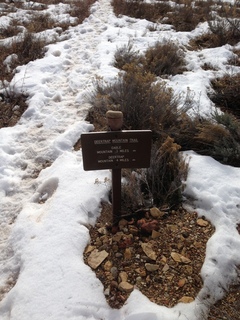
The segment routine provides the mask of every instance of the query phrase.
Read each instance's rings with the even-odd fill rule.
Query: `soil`
[[[85,264],[91,265],[91,253],[105,252],[103,261],[97,266],[92,267],[98,279],[102,282],[107,302],[113,308],[121,308],[135,287],[137,288],[154,303],[168,307],[172,307],[180,301],[186,303],[193,301],[202,287],[201,268],[205,258],[206,244],[214,232],[213,226],[203,217],[199,217],[195,211],[191,213],[182,208],[175,210],[153,208],[139,211],[121,219],[116,226],[111,227],[112,215],[110,203],[102,203],[102,212],[95,226],[89,228],[91,240],[84,253]],[[239,319],[240,304],[239,285],[235,285],[230,288],[228,295],[221,301],[211,308],[208,320]]]
[[[10,127],[15,125],[18,121],[26,109],[27,109],[26,98],[24,95],[17,97],[9,98],[11,99],[4,97],[2,94],[0,97],[0,128],[5,127]]]

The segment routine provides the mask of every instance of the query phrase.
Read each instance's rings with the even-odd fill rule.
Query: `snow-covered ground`
[[[107,198],[108,189],[105,183],[95,183],[96,180],[104,182],[105,178],[111,178],[109,170],[97,171],[84,171],[81,151],[74,151],[73,147],[83,132],[90,131],[93,127],[84,120],[89,106],[85,98],[92,89],[95,77],[99,76],[108,81],[114,80],[119,71],[112,66],[114,51],[130,41],[137,50],[143,51],[157,41],[172,40],[184,45],[193,37],[201,33],[207,28],[207,24],[201,24],[192,32],[176,32],[164,25],[159,25],[157,30],[149,31],[150,22],[131,18],[124,16],[117,18],[113,13],[109,0],[100,0],[93,5],[90,16],[80,25],[70,28],[64,35],[65,39],[48,47],[45,57],[18,68],[11,85],[14,90],[30,94],[29,107],[15,127],[0,129],[0,288],[7,288],[16,282],[0,303],[0,320],[63,320],[67,319],[112,320],[171,320],[202,319],[208,303],[212,303],[223,296],[224,290],[237,277],[236,266],[240,266],[240,237],[235,227],[240,221],[240,168],[235,168],[221,164],[209,157],[198,155],[190,151],[185,153],[190,160],[190,167],[185,194],[195,201],[188,207],[207,217],[217,229],[207,245],[206,258],[201,271],[204,285],[193,303],[186,304],[180,303],[171,309],[152,303],[136,289],[132,293],[126,304],[119,310],[112,310],[106,302],[102,285],[89,266],[83,263],[83,252],[89,240],[88,224],[94,224],[100,212],[100,201]],[[206,94],[209,89],[210,79],[229,71],[227,61],[232,55],[231,47],[227,45],[220,48],[186,52],[189,72],[171,78],[168,83],[178,93],[194,93],[190,96],[196,100],[196,108],[202,113],[209,113],[213,106]],[[205,62],[214,65],[216,71],[204,71],[201,67]],[[36,179],[37,172],[48,162],[53,164],[42,170]],[[237,71],[231,66],[231,72]],[[0,25],[5,20],[0,18]]]

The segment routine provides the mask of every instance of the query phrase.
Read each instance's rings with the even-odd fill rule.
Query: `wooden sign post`
[[[152,132],[149,130],[137,130],[117,131],[120,124],[120,122],[122,127],[122,120],[118,120],[121,118],[108,118],[108,123],[110,128],[113,127],[115,131],[96,132],[84,133],[81,135],[81,139],[83,159],[83,164],[84,170],[95,170],[112,169],[112,205],[113,223],[117,222],[121,216],[121,168],[146,168],[150,166],[151,144]],[[111,111],[111,116],[113,116],[114,111]]]

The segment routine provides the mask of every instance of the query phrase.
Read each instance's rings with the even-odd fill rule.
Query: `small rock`
[[[95,269],[105,260],[108,255],[108,254],[105,250],[101,251],[99,251],[96,249],[94,249],[91,253],[88,258],[88,262],[89,266]]]
[[[161,259],[161,263],[162,262],[165,264],[167,262],[167,258],[163,255]]]
[[[104,294],[105,296],[109,296],[110,294],[110,288],[109,287],[104,290]]]
[[[190,303],[191,302],[195,300],[191,297],[187,296],[183,296],[178,302],[186,303]]]
[[[123,271],[119,273],[119,279],[118,277],[119,283],[123,282],[127,282],[128,278],[128,276],[126,272],[124,271]]]
[[[154,218],[158,218],[162,217],[165,213],[161,211],[156,207],[154,207],[150,209],[150,215]]]
[[[152,272],[153,272],[159,269],[159,265],[155,264],[147,263],[146,262],[145,267],[147,270],[147,271]]]
[[[166,263],[163,268],[162,270],[163,272],[167,272],[169,269],[169,265]]]
[[[184,231],[183,230],[182,235],[184,238],[188,238],[190,234],[188,233],[190,232]]]
[[[128,248],[126,248],[124,254],[124,259],[127,260],[131,260],[132,256],[132,253],[130,249]]]
[[[118,242],[123,238],[121,237],[125,234],[122,232],[118,232],[112,236],[112,241],[114,242]]]
[[[183,287],[184,286],[186,282],[186,278],[183,278],[179,280],[178,283],[178,287]]]
[[[96,249],[96,246],[88,245],[85,250],[85,254],[87,254],[91,252],[95,249]]]
[[[141,246],[144,252],[147,256],[148,257],[153,260],[156,260],[157,259],[157,255],[155,251],[152,248],[152,244],[150,242],[146,243],[143,243],[142,241]]]
[[[156,232],[159,228],[159,224],[157,220],[147,221],[144,219],[140,219],[137,223],[138,226],[142,232],[146,233],[151,234],[153,230],[156,230]]]
[[[100,238],[98,236],[95,241],[95,245],[98,247],[100,247],[102,244],[102,242]]]
[[[200,227],[205,227],[209,225],[209,222],[203,219],[198,219],[197,221],[197,225],[202,226]]]
[[[125,281],[122,282],[118,285],[120,286],[118,286],[121,291],[130,293],[134,288],[135,287],[131,284]]]
[[[117,281],[111,281],[110,288],[118,288],[118,284]]]
[[[107,230],[106,227],[101,227],[97,230],[98,232],[99,233],[103,235],[106,235],[107,234]]]
[[[136,278],[136,283],[140,284],[142,282],[142,278],[143,277],[139,276],[137,277]]]
[[[202,248],[203,246],[202,242],[199,242],[195,241],[194,243],[194,247],[197,248]]]
[[[136,271],[141,277],[145,277],[146,275],[146,270],[141,268],[137,268]]]
[[[118,271],[117,267],[112,267],[110,270],[111,273],[114,279],[117,279],[118,275]]]
[[[137,227],[132,225],[129,225],[128,228],[130,233],[134,235],[137,235],[139,231]]]
[[[191,260],[184,256],[176,252],[172,252],[171,255],[172,259],[177,262],[187,264],[191,262]]]
[[[192,266],[188,265],[185,265],[187,266],[184,266],[184,272],[188,275],[192,275],[193,271],[193,270]]]
[[[128,221],[124,219],[121,219],[118,224],[120,230],[121,230],[128,225]]]
[[[112,262],[108,260],[109,261],[106,261],[103,267],[105,271],[110,271],[112,267]]]
[[[155,239],[160,237],[161,233],[157,231],[153,230],[152,233],[152,238]]]
[[[116,258],[121,258],[123,256],[122,253],[118,252],[115,254]]]

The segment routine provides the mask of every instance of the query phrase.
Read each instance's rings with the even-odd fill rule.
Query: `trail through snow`
[[[112,11],[109,1],[101,1],[93,6],[91,15],[84,23],[69,31],[68,40],[62,41],[56,49],[55,45],[50,45],[43,64],[41,59],[20,68],[12,82],[15,90],[21,92],[27,90],[33,92],[29,102],[29,107],[19,123],[13,128],[3,128],[0,133],[0,144],[4,152],[4,156],[0,156],[0,165],[5,176],[0,182],[0,195],[2,195],[0,212],[1,226],[1,236],[0,271],[6,276],[2,279],[2,283],[8,278],[18,273],[18,263],[12,271],[12,261],[14,253],[9,239],[16,217],[37,190],[38,195],[34,201],[40,201],[42,196],[54,192],[58,185],[58,179],[51,179],[43,186],[39,193],[36,177],[41,169],[56,159],[65,151],[72,151],[74,143],[79,139],[81,132],[90,130],[91,126],[83,122],[89,105],[84,101],[85,93],[91,91],[98,66],[95,62],[98,54],[99,35],[107,28],[107,21]]]
[[[5,219],[7,224],[15,218],[22,208],[23,201],[28,201],[36,187],[34,181],[38,173],[47,163],[55,160],[64,150],[72,150],[73,145],[79,138],[82,131],[89,130],[89,125],[83,123],[89,105],[83,100],[85,93],[91,91],[97,68],[95,64],[99,40],[98,36],[107,28],[106,24],[109,15],[112,10],[108,1],[102,1],[93,7],[93,14],[81,25],[69,31],[75,35],[69,40],[62,41],[56,50],[54,45],[50,45],[45,59],[46,63],[43,65],[41,60],[34,61],[20,70],[13,81],[15,88],[19,91],[31,89],[34,93],[29,102],[29,107],[18,125],[13,128],[5,128],[1,130],[1,142],[4,146],[5,158],[0,159],[0,164],[5,165],[7,160],[7,170],[8,176],[12,176],[12,183],[9,185],[9,179],[1,180],[1,193],[7,193],[7,198],[1,206],[1,218]],[[4,231],[7,239],[8,230]],[[16,166],[18,170],[16,175]]]

